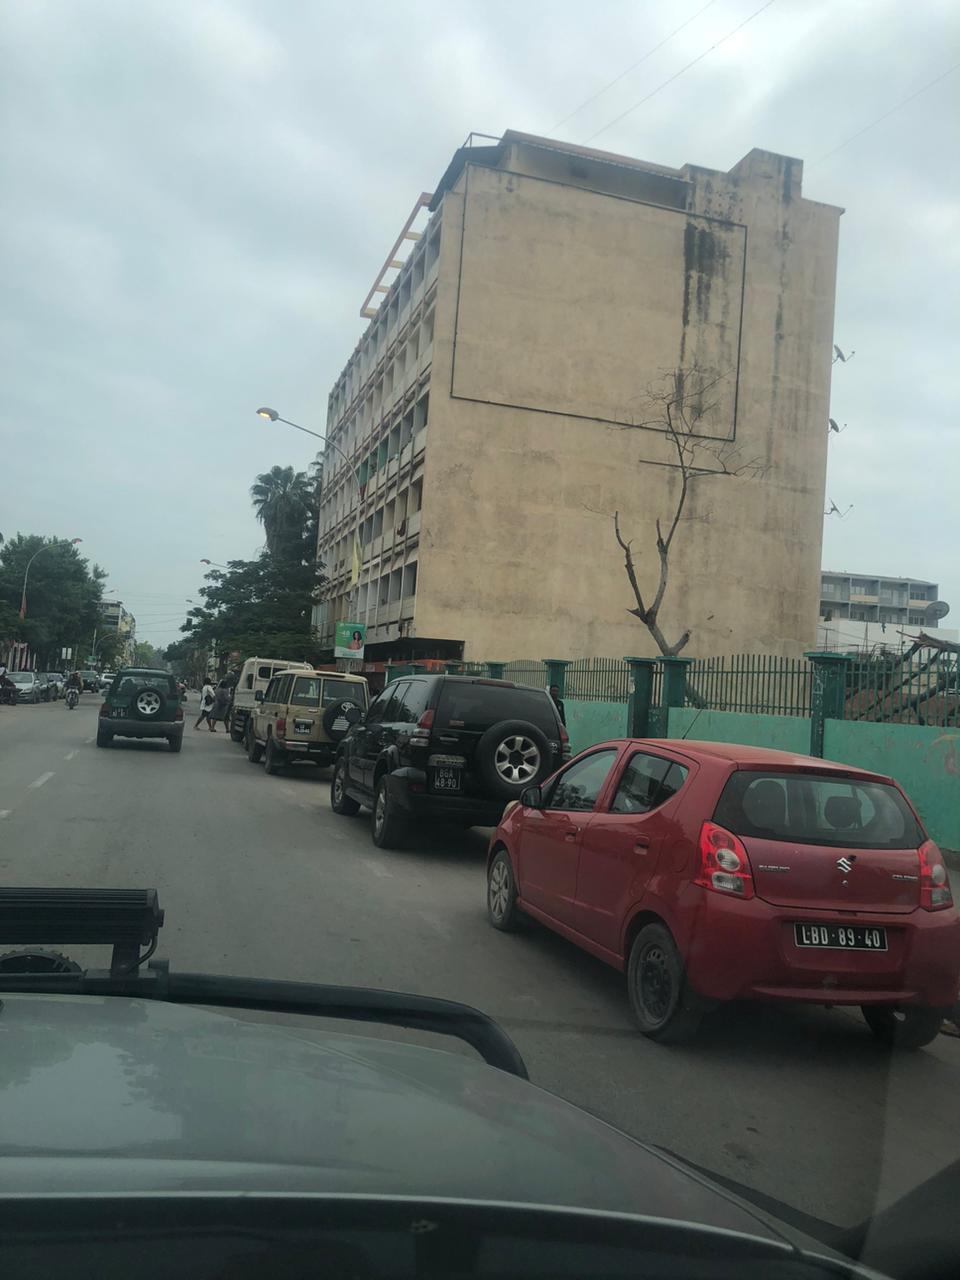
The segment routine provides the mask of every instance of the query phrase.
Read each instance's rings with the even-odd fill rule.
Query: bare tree
[[[704,419],[718,404],[710,395],[727,374],[706,380],[694,369],[690,375],[678,368],[665,379],[666,389],[648,391],[648,409],[642,422],[629,424],[625,429],[637,427],[658,428],[666,433],[675,452],[677,462],[669,464],[679,480],[671,510],[655,522],[658,565],[656,585],[650,597],[641,586],[631,541],[623,535],[618,511],[613,514],[616,539],[624,555],[624,567],[637,605],[628,611],[644,624],[663,656],[677,656],[691,639],[691,630],[687,626],[673,642],[669,641],[661,629],[659,615],[670,582],[670,554],[687,505],[691,485],[702,477],[761,475],[760,459],[743,461],[733,442],[708,439],[697,433]]]

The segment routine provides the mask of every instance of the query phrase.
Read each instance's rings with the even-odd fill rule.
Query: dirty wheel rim
[[[489,884],[489,902],[491,913],[496,920],[502,920],[506,912],[509,899],[510,883],[508,870],[503,860],[498,860],[492,868]]]
[[[673,995],[673,980],[666,954],[660,946],[650,946],[641,955],[639,965],[639,994],[644,1013],[651,1023],[657,1024],[664,1021],[669,1012]]]
[[[141,714],[147,716],[151,716],[157,713],[162,705],[160,696],[152,690],[146,690],[138,696],[136,705]]]
[[[503,780],[512,784],[525,784],[531,782],[539,770],[541,758],[539,747],[526,735],[511,735],[503,740],[497,748],[494,759],[495,770]]]
[[[382,831],[386,817],[386,795],[385,788],[381,787],[377,794],[374,813],[374,825],[376,831],[379,835]]]
[[[343,800],[343,784],[342,769],[339,765],[334,772],[333,787],[334,800],[338,805]]]

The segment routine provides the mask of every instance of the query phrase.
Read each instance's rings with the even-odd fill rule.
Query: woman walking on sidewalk
[[[200,713],[195,725],[195,729],[199,729],[204,720],[208,720],[215,701],[215,695],[213,687],[209,679],[204,682],[201,693]]]

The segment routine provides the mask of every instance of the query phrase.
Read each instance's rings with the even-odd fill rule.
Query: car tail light
[[[183,708],[178,706],[175,712],[174,721],[183,721]]]
[[[109,713],[109,708],[108,704],[105,700],[100,707],[99,714],[100,717],[107,716]]]
[[[933,841],[928,840],[920,848],[918,852],[920,877],[920,904],[923,909],[931,911],[944,909],[953,906],[953,899],[946,868],[940,850]]]
[[[746,848],[738,837],[715,823],[706,820],[702,826],[699,840],[700,868],[694,882],[708,889],[748,899],[754,896],[752,872]]]
[[[432,707],[423,712],[410,736],[411,745],[424,747],[428,746],[436,712]]]
[[[285,737],[286,727],[286,721],[285,717],[278,717],[275,723],[275,736],[279,738]]]

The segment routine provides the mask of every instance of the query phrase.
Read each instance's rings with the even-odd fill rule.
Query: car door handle
[[[565,833],[563,838],[567,841],[571,841],[575,840],[580,831],[580,828],[576,826],[571,826]]]
[[[635,838],[634,849],[638,852],[644,852],[650,847],[650,839],[645,836],[639,836]]]

